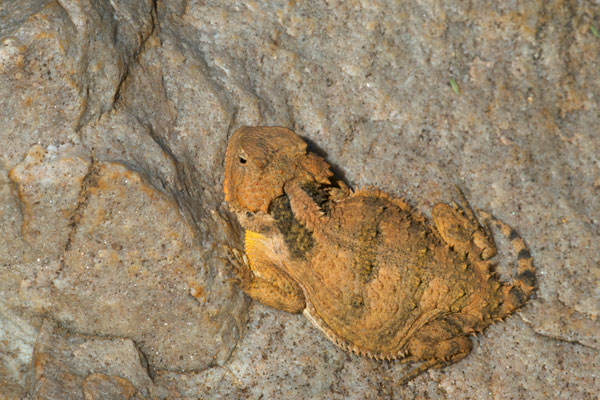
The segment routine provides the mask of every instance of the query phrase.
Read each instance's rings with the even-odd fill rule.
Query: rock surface
[[[600,3],[576,1],[471,3],[458,1],[378,2],[244,2],[16,0],[0,3],[0,232],[0,398],[342,398],[594,399],[600,392],[600,144],[597,129],[600,124],[600,36]],[[242,125],[282,125],[304,136],[352,186],[372,185],[408,199],[427,214],[434,202],[454,200],[453,184],[462,187],[472,205],[491,212],[517,229],[531,248],[538,271],[539,288],[534,299],[523,310],[474,339],[474,352],[464,360],[445,369],[429,371],[402,388],[394,384],[405,366],[356,358],[336,348],[300,315],[284,314],[250,302],[234,286],[229,248],[241,248],[239,227],[222,200],[223,157],[229,134]],[[501,239],[498,270],[506,277],[512,272],[514,255]],[[458,94],[448,85],[452,78],[458,85]]]
[[[133,341],[129,339],[107,339],[70,334],[60,329],[54,324],[46,320],[41,327],[34,350],[32,364],[34,369],[31,397],[37,399],[51,399],[74,398],[97,399],[117,398],[142,399],[150,393],[152,381],[148,375],[145,358],[138,351]]]

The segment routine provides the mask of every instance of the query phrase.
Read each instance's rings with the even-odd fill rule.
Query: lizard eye
[[[245,164],[247,162],[246,158],[245,158],[241,156],[239,157],[239,161],[241,164]]]

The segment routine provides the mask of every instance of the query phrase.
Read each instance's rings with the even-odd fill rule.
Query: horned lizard
[[[436,204],[432,210],[433,224],[401,198],[395,198],[375,189],[352,190],[340,181],[335,181],[328,165],[322,158],[307,150],[307,144],[291,130],[279,127],[244,127],[237,130],[230,139],[226,153],[224,191],[226,200],[245,229],[245,251],[248,263],[239,266],[239,285],[249,296],[271,307],[290,312],[301,312],[334,343],[346,350],[373,358],[418,363],[402,378],[402,384],[431,367],[441,367],[465,358],[473,348],[468,335],[480,332],[489,325],[509,315],[526,302],[535,287],[535,270],[530,252],[519,235],[507,225],[486,213],[480,212],[486,223],[481,225],[460,192],[461,205]],[[497,253],[488,223],[494,224],[511,242],[517,254],[517,275],[511,282],[502,282],[494,272],[490,258]]]

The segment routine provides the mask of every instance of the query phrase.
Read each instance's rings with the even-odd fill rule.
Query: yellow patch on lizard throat
[[[252,270],[254,270],[254,267],[257,263],[257,258],[259,259],[264,256],[267,250],[265,241],[266,243],[267,238],[259,233],[248,230],[245,230],[245,252],[248,258],[249,263]]]

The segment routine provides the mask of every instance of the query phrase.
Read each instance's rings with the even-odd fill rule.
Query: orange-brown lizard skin
[[[349,351],[374,358],[421,362],[401,380],[406,382],[431,367],[440,367],[457,361],[469,354],[472,346],[468,336],[509,315],[526,302],[535,288],[535,270],[530,253],[521,237],[508,226],[486,213],[480,212],[486,221],[496,225],[511,241],[518,255],[517,277],[509,282],[502,282],[493,271],[493,265],[489,260],[497,251],[486,224],[482,227],[461,194],[462,207],[440,203],[434,206],[432,224],[402,199],[394,198],[376,189],[353,191],[339,181],[333,182],[329,166],[323,159],[307,151],[306,143],[289,129],[277,127],[245,127],[237,130],[229,141],[225,163],[225,199],[246,230],[245,251],[249,261],[240,272],[240,286],[251,297],[275,308],[290,312],[301,312],[336,344]]]

